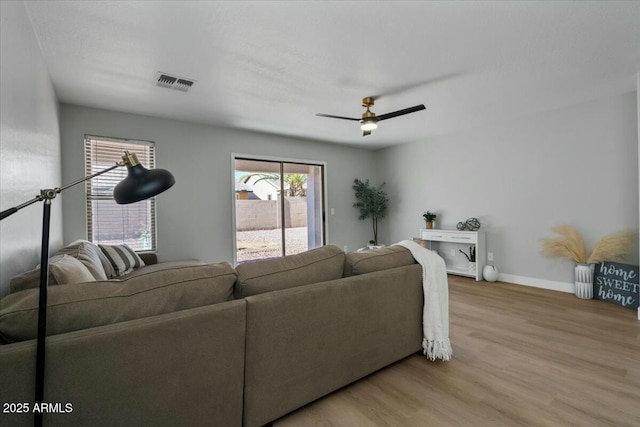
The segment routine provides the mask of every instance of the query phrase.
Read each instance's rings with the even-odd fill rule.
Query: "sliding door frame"
[[[235,163],[237,159],[261,161],[274,162],[280,163],[280,172],[281,198],[280,209],[284,214],[284,192],[283,171],[285,163],[292,164],[298,164],[314,166],[318,166],[322,168],[322,186],[321,190],[322,200],[322,237],[323,245],[326,245],[328,240],[328,217],[326,214],[328,207],[327,184],[327,162],[325,161],[298,159],[281,157],[239,153],[231,153],[231,171],[232,225],[231,229],[232,235],[232,254],[233,266],[237,265],[236,205],[235,176]],[[284,252],[286,252],[285,241],[285,228],[282,226],[282,247]]]

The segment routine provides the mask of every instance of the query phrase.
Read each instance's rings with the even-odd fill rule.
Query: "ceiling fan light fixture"
[[[366,131],[370,131],[375,129],[378,127],[377,122],[377,120],[373,119],[366,119],[361,122],[361,130]]]

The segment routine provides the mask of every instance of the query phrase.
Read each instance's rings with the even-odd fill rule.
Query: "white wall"
[[[503,274],[552,282],[573,283],[573,264],[541,255],[539,239],[551,235],[551,228],[564,222],[579,228],[590,248],[602,236],[623,228],[638,229],[639,214],[637,113],[636,96],[634,92],[587,104],[545,113],[496,126],[377,151],[379,179],[387,182],[392,208],[386,231],[390,242],[417,236],[417,229],[424,227],[421,215],[425,210],[438,211],[438,228],[454,228],[458,221],[478,216],[487,232],[487,249],[495,254],[495,263]],[[635,263],[638,258],[637,244],[629,261]]]
[[[23,2],[0,2],[0,209],[4,210],[18,205],[35,197],[41,188],[52,188],[60,185],[60,148],[57,100],[48,74],[28,15]],[[35,267],[39,263],[41,238],[42,204],[38,203],[25,208],[0,222],[0,297],[8,294],[10,277]],[[61,201],[57,198],[52,205],[50,247],[56,251],[62,243],[62,228]]]
[[[636,83],[637,115],[637,131],[638,153],[638,163],[640,166],[640,71],[636,75]],[[639,188],[640,192],[640,168],[639,166],[638,182]],[[640,305],[638,308],[637,316],[640,321]],[[639,222],[640,220],[640,204],[639,206]],[[640,254],[638,261],[640,266]],[[640,232],[639,234],[639,245],[640,243]],[[639,204],[640,202],[640,196],[639,198]]]
[[[160,260],[195,258],[208,262],[221,261],[232,261],[232,202],[233,198],[232,153],[238,153],[327,162],[327,186],[328,208],[335,207],[335,216],[327,212],[328,228],[328,242],[351,250],[364,246],[370,238],[370,222],[357,220],[357,210],[353,208],[354,198],[352,184],[355,177],[375,180],[375,155],[372,151],[316,142],[149,117],[62,104],[60,121],[63,159],[63,181],[71,181],[84,175],[83,139],[85,134],[135,139],[150,140],[156,143],[157,167],[171,170],[177,181],[175,186],[157,197],[158,215],[158,252]],[[78,187],[65,191],[64,208],[65,242],[86,237],[86,215],[84,188]]]

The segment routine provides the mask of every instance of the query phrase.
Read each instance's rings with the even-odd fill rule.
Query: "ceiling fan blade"
[[[384,120],[415,112],[426,109],[426,107],[422,104],[419,105],[390,113],[379,115],[377,117],[378,121]]]
[[[332,118],[350,120],[355,121],[359,121],[362,119],[358,118],[353,118],[341,116],[333,115],[318,113],[316,116]]]
[[[363,130],[363,137],[371,134],[371,133],[370,129],[369,131],[365,130],[364,132]]]
[[[431,78],[407,84],[397,86],[389,88],[372,96],[376,100],[382,97],[387,97],[391,95],[395,95],[403,93],[424,86],[429,86],[435,84],[441,83],[446,81],[463,75],[464,73],[460,71],[456,72],[453,72],[441,75]]]

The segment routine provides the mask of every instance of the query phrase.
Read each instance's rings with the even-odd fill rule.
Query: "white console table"
[[[482,280],[483,269],[486,262],[486,253],[485,234],[484,230],[470,231],[449,230],[429,229],[420,229],[420,239],[426,241],[428,245],[428,249],[432,249],[431,242],[441,242],[454,243],[464,245],[468,248],[469,246],[474,245],[476,250],[476,273],[470,273],[467,268],[447,265],[447,273],[469,277],[473,277],[478,281]]]

